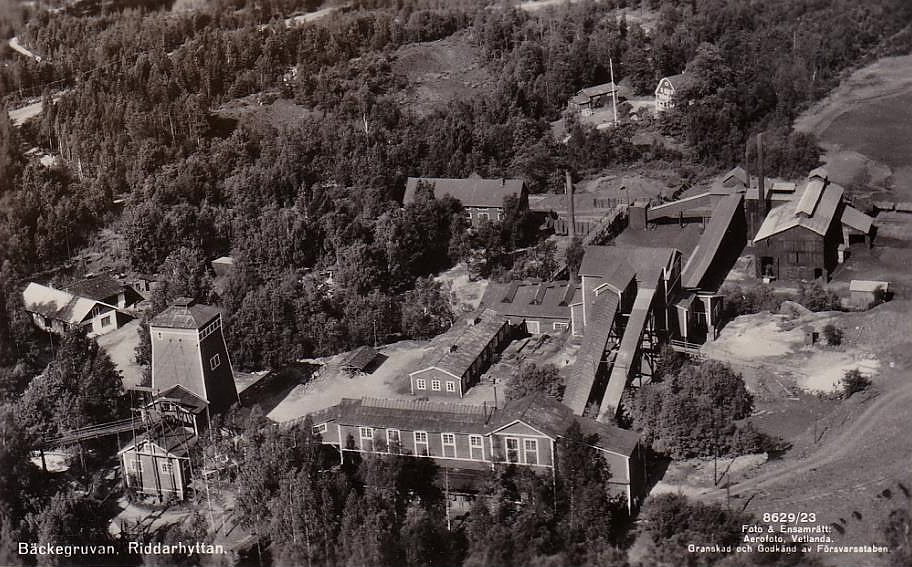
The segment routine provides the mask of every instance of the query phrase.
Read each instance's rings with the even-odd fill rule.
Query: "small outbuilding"
[[[379,357],[379,353],[373,348],[369,346],[361,346],[347,354],[340,362],[340,366],[343,370],[351,375],[358,375],[367,373],[371,371],[375,368],[375,364]]]
[[[850,302],[853,307],[860,309],[866,309],[885,300],[887,294],[889,289],[889,282],[884,281],[862,280],[851,280],[849,288],[850,294]]]

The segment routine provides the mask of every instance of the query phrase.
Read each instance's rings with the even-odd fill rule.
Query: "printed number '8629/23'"
[[[817,521],[816,513],[812,512],[788,513],[771,513],[767,512],[762,515],[762,521],[766,523],[816,523]]]

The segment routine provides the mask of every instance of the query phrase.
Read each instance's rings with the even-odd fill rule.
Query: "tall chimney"
[[[760,210],[765,215],[767,211],[766,202],[764,167],[763,153],[762,136],[762,132],[757,134],[758,164],[758,197],[761,206]]]
[[[751,178],[749,163],[749,155],[750,141],[749,136],[747,142],[745,146],[744,159],[744,167],[746,174],[747,178],[747,182],[746,191],[750,192]]]
[[[573,184],[569,170],[565,170],[566,187],[565,191],[568,201],[569,220],[568,225],[568,234],[571,242],[576,237],[575,222],[575,208],[573,190]]]

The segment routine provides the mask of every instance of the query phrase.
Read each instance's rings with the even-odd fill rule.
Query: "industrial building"
[[[610,490],[625,499],[631,509],[636,508],[645,494],[645,468],[638,433],[577,416],[566,406],[542,394],[531,394],[499,408],[430,401],[374,399],[343,399],[339,404],[310,415],[314,430],[323,443],[336,447],[343,459],[346,453],[400,454],[434,459],[440,466],[463,471],[488,471],[496,464],[510,464],[528,468],[540,474],[553,475],[560,439],[564,438],[570,425],[577,422],[584,436],[597,439],[591,447],[609,464],[611,475]]]

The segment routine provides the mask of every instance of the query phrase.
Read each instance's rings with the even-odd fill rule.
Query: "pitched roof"
[[[337,414],[331,419],[345,425],[390,428],[412,431],[475,433],[482,434],[486,429],[486,423],[493,410],[485,407],[445,402],[425,401],[410,399],[386,399],[364,398],[359,400],[353,399],[343,399],[337,407]]]
[[[842,212],[841,222],[849,227],[866,234],[870,232],[873,222],[873,218],[857,209],[847,205]]]
[[[66,290],[74,295],[99,301],[103,301],[124,291],[124,286],[106,274],[101,274],[96,276],[88,278],[78,281],[66,286]]]
[[[520,197],[525,183],[519,179],[484,179],[477,177],[472,177],[465,179],[439,178],[420,178],[408,177],[403,201],[406,205],[414,202],[419,181],[430,183],[434,188],[434,196],[439,199],[448,194],[458,200],[466,207],[502,207],[504,198],[510,195]]]
[[[616,288],[623,290],[634,275],[642,282],[648,282],[650,286],[657,280],[659,272],[664,268],[670,267],[678,250],[673,248],[632,246],[587,246],[579,272],[580,276],[590,276],[606,278]]]
[[[431,353],[427,358],[423,369],[430,368],[437,368],[449,373],[456,377],[462,377],[481,354],[496,334],[508,323],[503,317],[490,309],[484,309],[474,324],[457,333],[452,333],[452,340],[447,341]]]
[[[66,291],[57,289],[31,282],[23,292],[23,299],[26,310],[30,312],[38,313],[47,317],[73,324],[78,324],[84,321],[96,305],[102,305],[115,311],[116,307],[96,300],[76,296]]]
[[[576,415],[565,405],[541,393],[534,393],[507,403],[503,409],[496,412],[490,426],[492,432],[518,420],[556,439],[563,437],[572,423],[578,423],[584,436],[598,435],[595,447],[627,456],[631,455],[639,442],[639,437],[637,433]]]
[[[200,329],[219,315],[220,311],[217,307],[197,303],[189,298],[179,298],[150,322],[150,327],[157,327],[187,329]]]
[[[794,227],[801,226],[822,236],[827,233],[842,200],[844,189],[838,184],[825,182],[819,175],[813,172],[806,181],[803,188],[789,201],[782,205],[774,208],[769,212],[754,237],[755,242],[765,239]]]
[[[169,454],[176,457],[182,457],[187,455],[190,449],[198,443],[198,438],[193,432],[183,428],[173,427],[163,433],[161,431],[157,431],[151,434],[145,433],[138,435],[132,440],[126,443],[120,450],[118,454],[131,450],[149,441]]]
[[[686,73],[681,73],[661,78],[660,83],[665,80],[669,81],[675,90],[678,90],[685,87],[691,83],[693,79],[693,76]]]
[[[568,319],[570,315],[570,307],[578,289],[574,283],[565,281],[553,282],[545,282],[513,281],[506,284],[490,283],[481,300],[481,305],[491,309],[505,316],[545,318],[561,318]]]
[[[335,406],[310,414],[313,424],[337,422],[343,425],[382,428],[392,428],[407,431],[424,431],[436,433],[490,434],[518,420],[555,439],[562,438],[572,423],[578,423],[584,436],[598,435],[595,447],[627,456],[632,454],[640,440],[637,433],[575,415],[567,406],[540,393],[534,393],[510,402],[502,409],[445,402],[425,401],[410,399],[345,398]]]
[[[724,175],[722,180],[723,184],[739,183],[744,186],[748,186],[748,181],[747,172],[742,167],[738,166],[729,171]]]
[[[577,94],[587,97],[592,97],[606,95],[616,91],[618,89],[613,82],[607,82],[602,84],[592,86],[581,89]]]
[[[208,402],[182,386],[178,384],[165,390],[157,395],[153,401],[154,403],[160,400],[165,401],[169,401],[177,403],[189,409],[194,413],[198,413],[206,409]]]
[[[353,368],[362,371],[366,368],[376,359],[378,352],[370,346],[364,345],[348,353],[340,362],[340,366]]]

